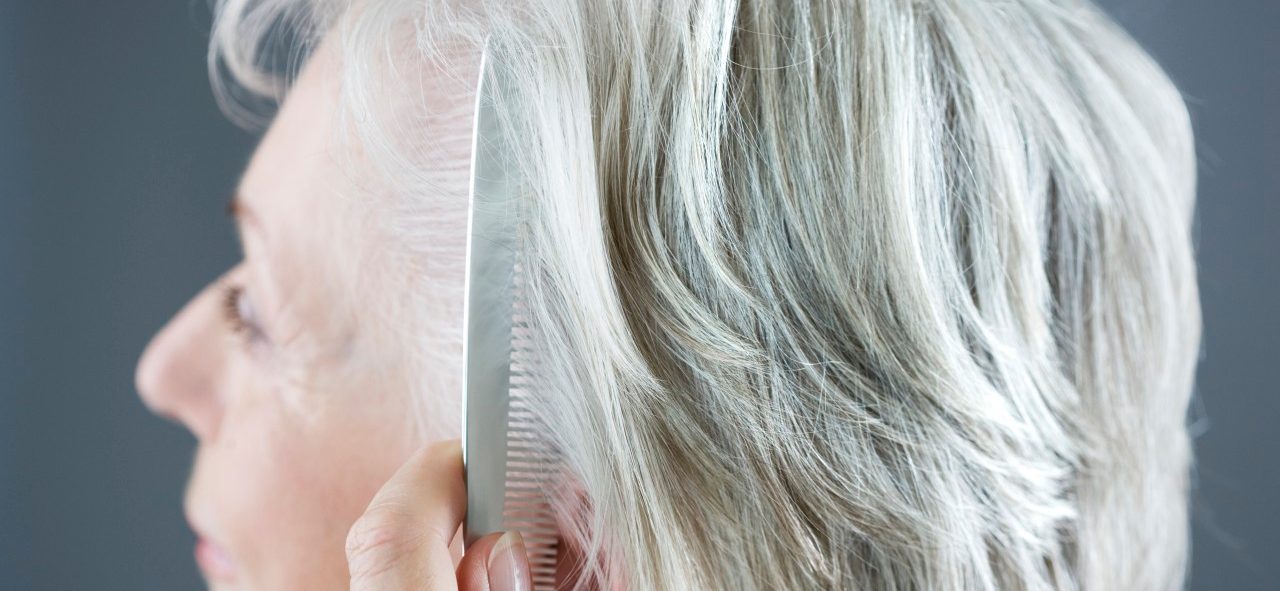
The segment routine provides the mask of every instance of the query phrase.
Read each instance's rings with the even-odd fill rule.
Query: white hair
[[[400,320],[411,356],[457,365],[456,328],[440,321],[462,305],[458,262],[466,185],[467,101],[431,97],[466,95],[471,53],[486,37],[514,92],[502,102],[523,145],[517,166],[528,180],[524,264],[530,317],[539,342],[537,404],[573,486],[556,496],[568,543],[582,550],[588,583],[649,589],[1172,589],[1182,587],[1187,561],[1190,444],[1185,419],[1199,346],[1200,321],[1191,238],[1195,165],[1189,116],[1172,82],[1131,38],[1088,0],[680,0],[444,1],[225,0],[219,7],[210,54],[216,80],[228,71],[238,85],[215,83],[229,110],[245,120],[244,97],[284,92],[264,66],[264,39],[292,38],[302,48],[334,29],[342,58],[343,110],[372,172],[388,188],[384,219],[401,247],[408,316]]]

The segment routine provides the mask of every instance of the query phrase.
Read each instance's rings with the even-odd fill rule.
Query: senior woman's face
[[[185,500],[186,513],[199,538],[195,554],[210,585],[217,589],[346,589],[348,577],[343,545],[349,529],[381,485],[419,444],[408,424],[407,375],[373,318],[387,295],[377,288],[378,236],[346,195],[354,193],[331,138],[337,72],[328,53],[318,52],[305,68],[244,173],[234,211],[243,243],[244,259],[191,300],[150,342],[137,367],[137,384],[142,399],[155,413],[177,420],[197,437],[198,446]],[[457,433],[428,433],[428,437],[451,437]]]

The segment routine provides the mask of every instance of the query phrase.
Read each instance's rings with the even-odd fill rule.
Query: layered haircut
[[[486,39],[510,91],[500,102],[522,147],[512,166],[528,180],[521,225],[528,315],[536,342],[535,400],[548,439],[572,484],[551,490],[568,545],[579,548],[589,584],[642,589],[1174,589],[1182,586],[1186,568],[1190,442],[1185,421],[1199,345],[1200,321],[1191,238],[1196,162],[1188,113],[1175,87],[1152,59],[1108,17],[1086,0],[366,0],[228,0],[219,4],[209,56],[216,87],[228,111],[250,122],[254,97],[281,95],[289,83],[264,58],[281,39],[301,57],[324,36],[341,47],[342,112],[366,173],[387,189],[374,202],[397,246],[407,306],[385,313],[414,360],[458,368],[458,318],[470,105],[477,49]],[[457,382],[423,374],[415,400],[457,396]]]

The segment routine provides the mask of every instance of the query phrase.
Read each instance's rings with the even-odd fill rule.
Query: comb
[[[552,463],[542,442],[540,424],[528,403],[530,394],[531,335],[523,302],[523,277],[517,255],[520,245],[518,220],[522,185],[514,167],[513,136],[505,130],[498,106],[502,85],[487,41],[480,59],[473,137],[463,318],[464,406],[462,437],[467,500],[464,535],[467,546],[490,532],[519,530],[528,550],[535,591],[551,590],[554,586],[558,547],[557,525],[543,491]]]

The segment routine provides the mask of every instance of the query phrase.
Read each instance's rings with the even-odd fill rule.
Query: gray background
[[[152,333],[198,289],[234,262],[238,250],[223,205],[256,140],[225,121],[212,102],[203,63],[209,17],[203,1],[175,0],[88,2],[81,0],[0,0],[0,589],[200,589],[179,502],[195,442],[184,430],[149,416],[132,391],[133,362]],[[1280,589],[1280,509],[1273,500],[1280,485],[1277,382],[1280,342],[1277,175],[1278,160],[1276,31],[1280,28],[1280,3],[1275,0],[1113,0],[1102,2],[1163,64],[1189,100],[1197,136],[1200,182],[1197,243],[1206,332],[1195,410],[1199,483],[1195,500],[1193,589]]]

